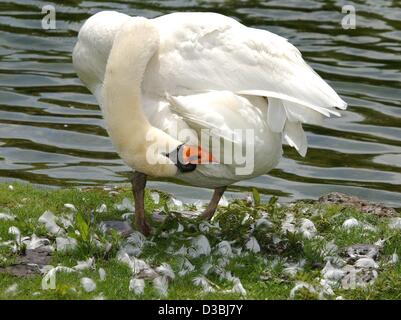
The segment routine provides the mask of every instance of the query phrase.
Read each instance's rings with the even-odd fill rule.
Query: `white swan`
[[[307,141],[301,123],[320,124],[323,116],[340,115],[334,108],[345,109],[347,105],[324,80],[305,63],[299,51],[285,39],[270,32],[246,27],[233,19],[214,13],[173,13],[153,19],[130,17],[119,12],[106,11],[98,13],[87,20],[79,32],[78,40],[73,53],[73,63],[79,77],[95,96],[102,110],[113,145],[126,164],[135,170],[132,182],[135,201],[136,223],[139,230],[145,234],[149,234],[149,227],[144,217],[143,198],[147,175],[163,177],[174,177],[192,185],[215,188],[213,198],[203,214],[204,218],[211,218],[227,185],[263,174],[275,167],[282,155],[282,138],[304,156],[307,151]],[[226,159],[221,147],[213,145],[207,149],[199,143],[200,132],[208,128],[209,137],[243,151],[251,150],[251,170],[246,168],[246,163]],[[252,140],[239,139],[238,132],[253,130]],[[177,133],[187,132],[188,136],[184,141]]]

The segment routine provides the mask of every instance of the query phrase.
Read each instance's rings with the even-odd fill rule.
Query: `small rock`
[[[5,267],[0,267],[0,273],[5,273],[20,277],[28,276],[40,273],[40,269],[49,264],[51,259],[51,256],[49,251],[41,247],[33,250],[26,250],[24,255],[18,256],[16,260],[15,264]]]
[[[389,217],[396,216],[397,214],[396,210],[392,208],[386,206],[382,204],[375,203],[371,203],[367,201],[361,199],[355,196],[351,196],[343,193],[334,192],[323,196],[318,199],[318,202],[325,204],[337,204],[350,207],[354,207],[364,213],[377,215],[383,217]]]
[[[101,229],[105,232],[110,231],[108,230],[113,230],[117,231],[117,233],[123,237],[127,237],[134,231],[132,227],[131,228],[131,224],[126,221],[115,220],[111,220],[109,221],[105,221],[101,222]]]

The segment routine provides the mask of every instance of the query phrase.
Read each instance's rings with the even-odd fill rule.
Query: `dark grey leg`
[[[221,187],[215,188],[212,198],[204,212],[202,213],[201,217],[206,220],[210,220],[213,216],[215,212],[219,202],[225,191],[227,187],[225,186],[223,187]]]
[[[133,194],[135,202],[135,223],[137,230],[146,236],[150,235],[150,227],[145,218],[144,211],[144,192],[146,184],[147,179],[146,175],[140,172],[134,172],[133,176],[131,181]]]

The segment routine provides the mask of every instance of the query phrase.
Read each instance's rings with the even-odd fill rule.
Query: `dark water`
[[[174,11],[214,11],[234,17],[246,25],[269,30],[287,38],[303,52],[304,57],[336,90],[350,105],[343,118],[327,120],[324,127],[307,126],[310,148],[306,158],[300,158],[293,149],[285,147],[285,157],[278,167],[269,174],[232,186],[229,198],[248,191],[251,186],[259,188],[262,193],[279,195],[283,200],[316,197],[328,191],[342,191],[401,208],[401,1],[316,1],[115,1],[111,2],[67,0],[52,3],[56,6],[57,30],[43,30],[41,26],[41,9],[48,1],[0,1],[0,181],[17,180],[52,186],[116,184],[127,182],[129,171],[114,152],[104,129],[100,112],[94,99],[78,80],[71,64],[71,52],[79,29],[85,19],[101,10],[119,10],[128,14],[154,17]],[[211,191],[177,185],[155,180],[150,186],[173,192],[181,198],[192,199],[209,197]],[[343,4],[354,4],[357,13],[356,29],[344,30],[341,25]]]

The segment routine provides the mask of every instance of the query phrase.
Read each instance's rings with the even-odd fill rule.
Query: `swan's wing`
[[[300,124],[304,123],[320,124],[324,116],[340,115],[334,108],[345,109],[347,105],[326,82],[304,61],[299,51],[285,39],[267,31],[249,28],[228,17],[211,13],[176,13],[154,19],[161,34],[161,44],[157,75],[163,88],[171,94],[184,95],[203,90],[227,90],[240,95],[252,95],[268,97],[269,104],[267,121],[272,131],[283,132],[285,140],[304,157],[307,149],[306,137]],[[186,117],[190,120],[192,111],[188,108]],[[150,74],[150,85],[156,81]],[[193,113],[192,118],[200,116]]]
[[[212,91],[204,93],[184,96],[172,96],[168,95],[167,99],[170,104],[170,109],[185,120],[191,128],[195,129],[199,133],[205,129],[204,134],[223,139],[232,143],[242,143],[242,138],[243,130],[252,129],[255,131],[255,135],[264,130],[267,125],[260,109],[250,103],[248,99],[235,94],[229,91]]]
[[[161,44],[159,50],[159,56],[149,65],[143,84],[144,91],[154,98],[167,92],[173,95],[190,95],[207,90],[225,90],[244,95],[267,96],[270,104],[267,121],[273,131],[283,131],[287,142],[303,154],[307,149],[303,147],[304,135],[300,123],[320,123],[322,117],[337,114],[334,108],[346,109],[346,104],[325,81],[305,63],[299,51],[285,39],[267,31],[249,28],[228,17],[212,13],[175,13],[153,19],[160,33]],[[96,97],[101,106],[101,91],[105,67],[114,36],[120,26],[129,16],[115,12],[100,12],[89,19],[81,29],[78,42],[74,50],[73,59],[78,75]]]
[[[170,105],[170,110],[181,117],[191,128],[196,130],[200,135],[203,129],[208,129],[204,132],[212,137],[222,139],[231,143],[242,143],[242,134],[244,130],[253,129],[256,140],[263,140],[265,136],[260,133],[265,131],[266,126],[273,127],[275,132],[283,132],[283,137],[291,147],[293,147],[304,157],[307,150],[307,141],[305,133],[300,122],[292,122],[287,119],[284,109],[280,104],[280,100],[276,99],[270,99],[269,104],[260,100],[253,104],[246,98],[228,91],[211,91],[206,93],[183,96],[173,96],[167,95],[167,100]],[[268,121],[266,121],[266,112]]]
[[[159,53],[160,76],[166,87],[171,89],[171,94],[183,94],[186,90],[227,90],[244,94],[252,94],[278,98],[283,100],[285,105],[300,105],[326,115],[330,114],[334,107],[345,109],[346,104],[335,92],[311,67],[306,64],[298,50],[284,38],[264,30],[248,28],[230,18],[215,13],[175,13],[154,19],[154,23],[158,26],[161,38],[161,47]]]

